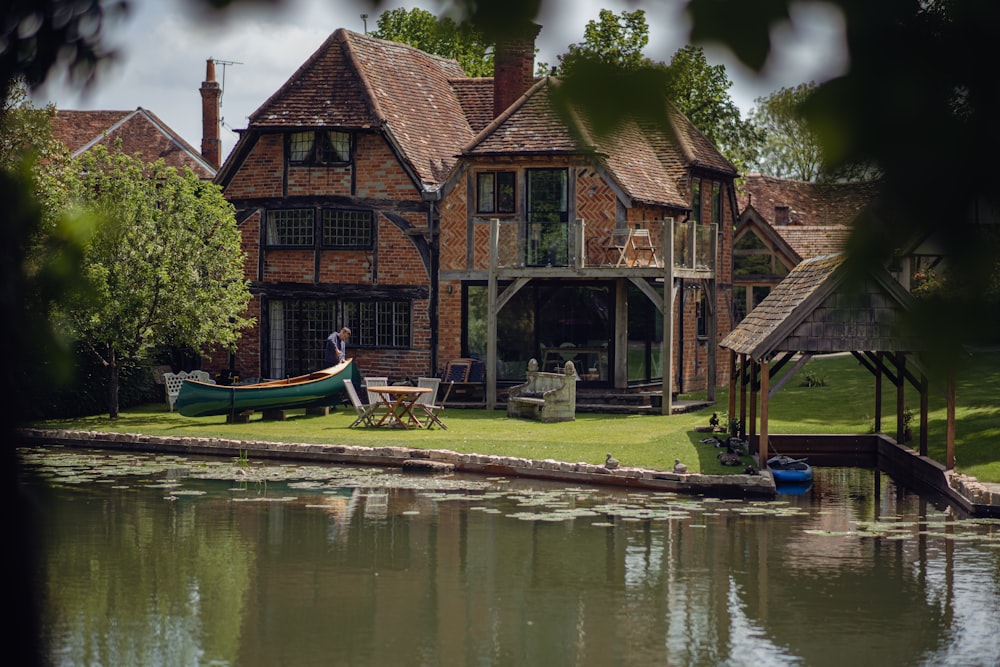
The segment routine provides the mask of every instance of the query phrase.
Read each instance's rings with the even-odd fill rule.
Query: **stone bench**
[[[567,361],[563,373],[538,371],[538,360],[530,359],[525,383],[511,388],[507,398],[507,417],[532,419],[545,422],[575,421],[577,375],[573,361]]]

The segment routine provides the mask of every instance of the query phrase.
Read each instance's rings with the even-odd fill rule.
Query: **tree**
[[[749,120],[742,118],[740,110],[730,96],[729,91],[733,85],[723,64],[709,65],[701,47],[688,45],[678,50],[673,56],[667,70],[667,96],[690,121],[743,173],[747,165],[755,161],[763,137]]]
[[[86,344],[109,370],[109,417],[118,417],[118,382],[121,369],[135,366],[156,345],[187,346],[197,350],[210,343],[233,347],[240,331],[253,323],[243,316],[251,297],[243,276],[243,253],[232,207],[223,197],[218,186],[200,180],[189,168],[181,172],[158,161],[150,165],[139,158],[98,146],[77,158],[70,187],[73,200],[92,216],[95,230],[84,248],[82,278],[90,290],[89,294],[71,300],[60,313],[70,332]]]
[[[637,92],[647,100],[638,103],[641,110],[652,96],[642,85],[654,85],[739,169],[755,159],[761,138],[760,133],[742,115],[728,93],[732,85],[724,65],[709,65],[701,47],[685,46],[674,54],[669,65],[646,58],[642,53],[649,40],[649,29],[643,9],[617,14],[602,8],[598,20],[587,22],[583,44],[571,44],[567,53],[558,56],[559,64],[555,71],[570,80],[571,87],[583,88],[600,79],[605,88],[593,94],[603,94],[610,79],[625,81],[635,92],[618,91],[628,96]],[[607,95],[609,105],[626,104],[621,96]],[[542,62],[537,71],[544,74],[549,65]],[[661,122],[653,112],[653,121]],[[574,80],[581,82],[579,86],[573,86]],[[604,115],[615,112],[607,110]]]
[[[765,137],[757,165],[761,172],[780,177],[812,182],[820,176],[823,160],[818,136],[808,124],[801,112],[802,104],[816,88],[814,82],[790,88],[783,87],[768,96],[755,99],[756,106],[751,115],[751,121]]]
[[[595,61],[616,65],[625,71],[634,72],[640,68],[653,65],[651,61],[642,54],[649,40],[649,28],[645,18],[645,12],[641,9],[630,12],[624,11],[618,16],[606,9],[600,9],[598,21],[588,21],[584,33],[584,42],[580,44],[570,44],[566,53],[557,56],[559,64],[555,71],[556,74],[569,75],[577,72],[581,63]],[[536,69],[542,75],[551,73],[548,63],[540,63]]]
[[[469,77],[491,77],[494,71],[492,45],[486,41],[482,34],[466,23],[461,25],[447,17],[440,18],[428,11],[416,8],[409,10],[400,8],[382,12],[377,19],[377,29],[370,34],[375,37],[408,44],[427,53],[455,59]]]

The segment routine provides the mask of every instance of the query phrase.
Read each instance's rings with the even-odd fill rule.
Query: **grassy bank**
[[[673,416],[621,415],[578,413],[576,422],[549,424],[507,418],[502,411],[451,409],[442,414],[449,430],[411,430],[348,428],[355,416],[353,410],[344,406],[327,416],[307,416],[300,410],[284,421],[261,421],[257,415],[249,424],[227,424],[224,417],[187,418],[168,411],[164,402],[124,411],[119,419],[111,422],[106,415],[36,423],[40,427],[198,437],[217,437],[250,440],[447,449],[451,451],[601,463],[609,451],[625,465],[669,470],[677,457],[692,470],[716,474],[741,470],[718,464],[716,448],[700,443],[704,435],[693,430],[696,425],[706,425],[713,411],[724,413],[728,405],[727,391],[719,391],[715,408]],[[770,410],[771,433],[847,433],[870,432],[874,422],[874,378],[850,356],[835,356],[811,360],[773,399]],[[1000,352],[976,353],[957,384],[957,469],[986,481],[1000,482]],[[945,444],[945,405],[941,386],[936,388],[930,399],[929,436],[930,456],[943,461]],[[884,387],[882,431],[894,432],[895,388]],[[906,406],[919,413],[919,396],[908,386]],[[804,386],[806,375],[812,377],[814,386]]]

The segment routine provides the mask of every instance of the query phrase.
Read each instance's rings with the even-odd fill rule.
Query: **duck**
[[[615,458],[608,452],[604,466],[609,469],[614,469],[619,467],[619,460]]]
[[[742,464],[741,457],[737,454],[727,451],[718,453],[718,460],[724,465],[734,466]]]
[[[713,413],[709,420],[709,424],[713,429],[719,426],[720,424],[719,418],[717,413]]]
[[[674,473],[682,474],[686,474],[688,469],[686,464],[681,463],[679,459],[675,458],[675,463],[673,469]]]

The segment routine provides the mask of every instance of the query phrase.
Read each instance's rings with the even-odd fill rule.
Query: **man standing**
[[[324,357],[325,366],[329,367],[339,363],[346,359],[346,343],[351,334],[351,330],[344,326],[343,328],[330,334],[326,342]]]

